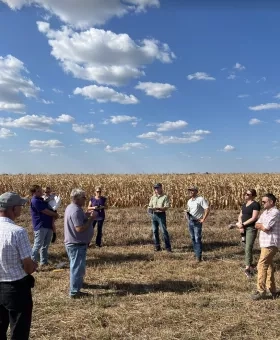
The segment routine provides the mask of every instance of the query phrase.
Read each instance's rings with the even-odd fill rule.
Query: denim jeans
[[[32,260],[36,262],[39,262],[39,250],[40,252],[40,264],[44,265],[48,264],[48,249],[51,242],[53,233],[52,229],[46,228],[40,228],[39,230],[34,232],[34,243],[32,251]]]
[[[86,267],[86,261],[87,245],[73,244],[67,244],[66,249],[70,263],[70,295],[72,296],[77,294],[81,289],[83,285],[83,280],[85,275]]]
[[[101,246],[102,240],[102,231],[104,220],[97,220],[99,221],[94,221],[93,223],[93,227],[94,229],[97,223],[97,229],[96,244],[97,246]]]
[[[160,247],[159,230],[159,226],[160,226],[163,236],[165,244],[165,248],[167,249],[171,249],[170,239],[169,236],[166,225],[166,215],[165,213],[161,213],[157,214],[154,213],[152,218],[152,222],[153,236],[154,242],[156,247]]]
[[[194,251],[197,258],[197,259],[201,259],[202,253],[202,223],[190,219],[189,222],[189,230],[192,241]]]

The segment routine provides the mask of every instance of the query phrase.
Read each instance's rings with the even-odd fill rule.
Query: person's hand
[[[202,218],[198,220],[200,223],[204,223],[205,220]]]
[[[243,227],[242,224],[243,223],[237,222],[236,224],[237,228],[242,228]]]
[[[59,216],[57,212],[56,215],[55,214],[54,218],[56,221],[59,217]]]

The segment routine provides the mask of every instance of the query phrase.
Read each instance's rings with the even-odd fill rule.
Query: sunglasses
[[[96,193],[100,193],[102,191],[96,191]]]
[[[253,194],[249,193],[245,193],[246,196],[251,196]]]

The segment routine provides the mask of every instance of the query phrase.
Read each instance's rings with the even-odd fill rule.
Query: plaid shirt
[[[259,237],[260,248],[265,248],[273,246],[280,247],[280,211],[275,207],[272,208],[264,211],[261,215],[259,219],[256,223],[261,223],[265,228],[269,232],[265,232],[260,230]]]
[[[31,257],[31,247],[26,230],[21,227],[16,225],[13,221],[8,218],[0,217],[0,282],[9,282],[16,281],[21,279],[27,275],[23,268],[22,260]]]

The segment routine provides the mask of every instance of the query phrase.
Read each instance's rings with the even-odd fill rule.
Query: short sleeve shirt
[[[53,225],[53,217],[47,215],[41,212],[46,209],[52,210],[49,206],[47,202],[42,198],[33,196],[31,200],[31,206],[30,206],[32,221],[34,231],[38,231],[41,228],[45,228],[52,229]]]
[[[82,232],[77,232],[75,227],[81,227],[87,222],[87,218],[82,208],[73,203],[67,206],[64,217],[64,240],[65,244],[89,244],[93,236],[93,229],[91,226]]]
[[[209,204],[208,203],[203,197],[199,196],[197,196],[197,197],[189,199],[187,205],[187,211],[196,219],[200,219],[202,218],[204,214],[204,210],[209,208]]]
[[[13,221],[8,218],[0,217],[0,282],[10,282],[20,280],[27,275],[24,270],[22,260],[31,257],[31,251],[32,253],[30,242],[28,238],[28,235],[25,229],[21,227],[16,225]]]
[[[92,197],[91,200],[92,207],[99,206],[105,206],[106,202],[106,197],[101,196],[101,197],[97,199],[98,198]],[[96,219],[97,220],[104,220],[105,218],[105,209],[99,209],[101,210],[97,210],[98,215]]]
[[[261,209],[260,204],[257,202],[254,201],[249,205],[247,207],[245,202],[242,206],[242,215],[241,220],[242,218],[242,224],[251,218],[252,218],[253,212],[255,210],[260,211]],[[250,227],[254,227],[256,222],[252,222],[254,223],[247,224],[246,227],[246,228]]]
[[[170,205],[169,201],[168,196],[164,194],[160,195],[158,195],[154,194],[151,198],[149,203],[149,207],[152,208],[169,208]]]

